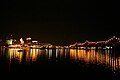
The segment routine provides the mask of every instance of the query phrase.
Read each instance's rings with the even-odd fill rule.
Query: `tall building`
[[[22,38],[21,37],[20,40],[20,44],[22,44],[23,46],[24,42]]]
[[[26,42],[27,44],[31,44],[32,43],[32,39],[30,38],[26,38]]]
[[[11,40],[6,40],[6,42],[8,45],[12,45],[13,43],[13,39],[9,39]]]
[[[13,36],[11,35],[6,37],[6,42],[8,45],[12,45],[13,43]]]

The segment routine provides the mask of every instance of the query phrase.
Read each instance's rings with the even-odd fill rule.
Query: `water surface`
[[[91,79],[98,80],[107,79],[112,80],[119,79],[120,71],[120,53],[110,50],[88,50],[70,49],[28,49],[22,52],[18,52],[19,49],[17,48],[2,48],[1,46],[0,53],[0,72],[3,73],[3,72],[6,73],[11,76],[14,77],[14,75],[15,75],[21,78],[21,77],[34,78],[40,78],[38,79],[50,77],[56,78],[54,77],[61,78],[69,78],[87,80],[85,79],[89,80]]]

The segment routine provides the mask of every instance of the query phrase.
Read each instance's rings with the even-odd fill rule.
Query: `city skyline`
[[[78,79],[85,80],[120,80],[120,28],[119,30],[120,22],[120,10],[119,12],[120,7],[119,2],[114,0],[110,1],[100,0],[77,0],[79,1],[73,0],[1,0],[0,11],[0,67],[1,79],[9,78],[13,80],[16,79],[55,79],[69,79],[80,80]]]
[[[80,41],[90,40],[95,41],[100,40],[104,40],[109,38],[114,35],[119,37],[120,36],[119,27],[119,14],[118,10],[119,8],[114,1],[112,2],[102,2],[92,1],[84,1],[76,2],[71,0],[67,1],[62,0],[54,1],[55,0],[49,1],[36,1],[38,2],[32,1],[16,1],[12,0],[14,1],[3,1],[2,7],[0,8],[1,10],[0,21],[1,19],[0,25],[1,29],[0,30],[0,35],[7,35],[12,34],[19,38],[22,36],[25,37],[32,37],[42,42],[49,42],[55,44],[68,44]]]
[[[54,45],[60,45],[58,44],[53,44],[49,42],[50,43],[46,42],[40,42],[39,40],[35,39],[31,38],[33,37],[29,37],[23,38],[24,37],[16,38],[15,36],[11,35],[8,36],[3,39],[4,38],[0,38],[0,40],[6,43],[7,40],[18,41],[24,43],[22,44],[27,43],[28,40],[30,39],[31,44],[32,42],[35,43],[33,42],[42,43],[46,43]],[[80,44],[85,44],[87,42],[91,44],[91,43],[94,44],[95,42],[95,44],[100,42],[101,44],[101,42],[104,43],[108,42],[112,40],[114,40],[114,39],[119,41],[120,39],[120,38],[116,36],[112,36],[112,37],[105,40],[100,40],[96,41],[90,40],[86,40],[82,42],[80,41],[71,43],[67,45],[66,46],[69,46],[73,44],[73,45]],[[62,43],[60,46],[65,46],[65,45],[66,44],[62,45]]]

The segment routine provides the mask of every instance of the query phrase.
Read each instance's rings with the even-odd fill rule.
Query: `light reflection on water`
[[[119,70],[120,68],[120,56],[119,56],[111,51],[112,50],[103,50],[105,51],[101,50],[96,51],[94,50],[87,50],[89,51],[85,50],[79,50],[71,49],[70,52],[70,59],[72,59],[76,61],[80,61],[78,60],[83,61],[84,61],[84,62],[89,64],[90,63],[95,64],[99,64],[97,65],[101,64],[106,66],[112,70],[113,71]]]
[[[95,64],[99,65],[100,64],[104,65],[113,71],[120,71],[120,54],[119,56],[117,52],[117,54],[113,52],[110,50],[97,50],[99,51],[93,50],[85,50],[69,49],[29,49],[22,52],[18,52],[19,49],[15,48],[10,48],[6,50],[5,48],[1,49],[0,54],[0,55],[5,54],[6,54],[7,58],[8,60],[9,58],[9,63],[11,64],[13,60],[19,61],[17,62],[20,64],[22,64],[24,60],[24,63],[31,63],[35,62],[40,59],[53,60],[64,60],[64,59],[85,62],[87,64]]]
[[[18,52],[19,49],[8,49],[8,54],[10,62],[11,63],[13,58],[14,59],[15,59],[19,61],[19,63],[21,63],[23,54],[23,52]]]

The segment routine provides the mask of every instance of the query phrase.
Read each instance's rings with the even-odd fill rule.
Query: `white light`
[[[31,40],[31,38],[26,38],[26,40]]]
[[[22,38],[20,38],[20,43],[23,44],[24,44],[24,42]]]
[[[110,49],[110,47],[106,46],[107,49]]]
[[[32,41],[33,43],[37,43],[39,41]]]
[[[5,41],[8,43],[6,44],[10,44],[11,45],[13,41],[11,38],[10,40]]]

